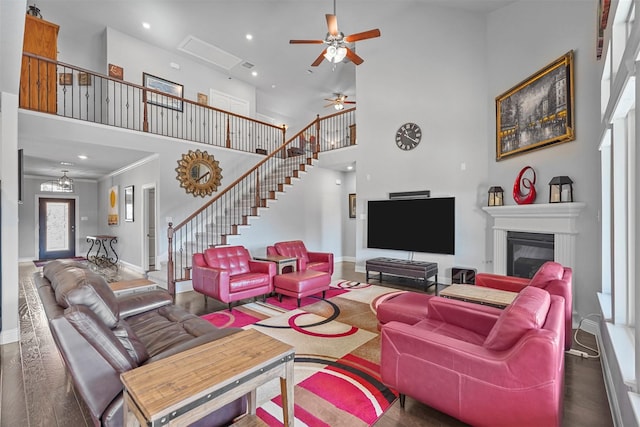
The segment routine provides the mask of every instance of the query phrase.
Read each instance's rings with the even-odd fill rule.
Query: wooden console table
[[[379,272],[379,280],[382,281],[382,273],[385,273],[399,276],[415,278],[424,278],[425,290],[431,285],[435,285],[435,294],[438,295],[437,277],[438,271],[438,267],[437,263],[429,262],[405,260],[392,258],[384,258],[383,257],[366,260],[366,281],[369,282],[369,271],[374,271]],[[435,281],[430,285],[427,278],[435,276]]]
[[[280,378],[284,426],[293,427],[294,413],[294,361],[295,353],[293,347],[253,329],[248,329],[212,342],[207,343],[121,374],[121,380],[124,386],[124,425],[166,426],[187,426],[217,409],[243,396],[248,395],[248,415],[256,415],[256,388],[275,378]]]
[[[455,284],[449,286],[440,292],[440,296],[460,300],[503,308],[512,303],[518,293],[506,291],[480,286],[464,284]]]

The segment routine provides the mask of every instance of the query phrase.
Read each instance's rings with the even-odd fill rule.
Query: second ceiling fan
[[[352,61],[355,65],[359,65],[365,61],[351,49],[347,44],[367,39],[378,37],[381,35],[379,28],[346,36],[338,30],[337,19],[335,11],[335,0],[334,1],[334,14],[326,14],[326,18],[328,31],[324,40],[290,40],[290,44],[326,44],[327,46],[311,65],[316,67],[325,59],[334,64],[341,62],[345,57]]]
[[[344,105],[347,104],[356,104],[356,102],[354,101],[346,101],[347,95],[346,95],[339,93],[334,93],[335,98],[325,98],[325,101],[329,101],[330,102],[323,107],[327,107],[334,106],[335,110],[340,110],[344,109]]]

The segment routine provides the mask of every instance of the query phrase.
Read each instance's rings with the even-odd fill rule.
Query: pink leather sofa
[[[326,272],[332,275],[334,270],[334,265],[333,254],[328,252],[314,252],[308,251],[304,244],[301,240],[296,240],[292,241],[276,242],[273,246],[267,246],[267,255],[277,255],[293,257],[297,257],[297,271],[304,271],[308,269],[319,271]]]
[[[381,378],[384,383],[399,392],[402,406],[407,395],[473,426],[560,426],[562,418],[564,363],[564,300],[536,287],[526,287],[516,298],[513,303],[503,310],[462,301],[434,297],[428,300],[427,318],[413,325],[392,321],[383,325],[381,333]]]
[[[521,292],[525,287],[530,286],[538,287],[547,291],[551,294],[563,297],[565,302],[565,341],[564,346],[565,350],[569,350],[572,345],[572,269],[564,266],[556,262],[548,261],[542,265],[531,279],[500,275],[485,273],[476,274],[475,285],[514,292]]]
[[[192,264],[192,282],[194,290],[205,295],[205,302],[207,296],[228,304],[231,311],[232,302],[247,298],[270,294],[273,290],[273,278],[276,272],[276,264],[272,262],[252,260],[248,250],[242,246],[223,246],[219,247],[206,249],[203,253],[197,253],[193,255]]]

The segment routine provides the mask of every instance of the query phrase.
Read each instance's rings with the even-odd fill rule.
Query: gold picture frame
[[[208,97],[206,94],[202,93],[197,93],[197,101],[199,104],[208,105]]]
[[[575,140],[574,109],[573,51],[570,51],[561,57],[496,98],[496,161],[516,155],[562,143]]]
[[[72,85],[73,83],[73,73],[59,73],[58,80],[58,84],[61,85]]]
[[[356,194],[354,193],[350,193],[349,196],[349,218],[355,218],[356,216]]]
[[[85,72],[78,72],[78,85],[81,86],[91,86],[91,80],[92,82],[91,76],[89,73]]]

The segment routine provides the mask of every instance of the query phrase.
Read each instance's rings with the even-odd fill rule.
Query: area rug
[[[54,260],[52,259],[40,259],[38,260],[34,260],[33,262],[36,267],[41,267],[48,263],[49,262]],[[64,258],[64,260],[87,261],[86,260],[86,258],[81,256],[75,256],[77,257]]]
[[[375,313],[378,303],[399,292],[395,289],[363,283],[337,280],[332,283],[326,300],[314,296],[302,299],[300,309],[295,298],[283,298],[282,303],[275,298],[250,303],[202,316],[218,327],[232,327],[252,328],[294,346],[296,353],[294,368],[295,385],[294,390],[294,414],[296,426],[372,426],[397,398],[397,392],[387,387],[381,382],[379,370],[379,335]],[[279,380],[275,380],[257,389],[258,415],[268,426],[283,426]]]

